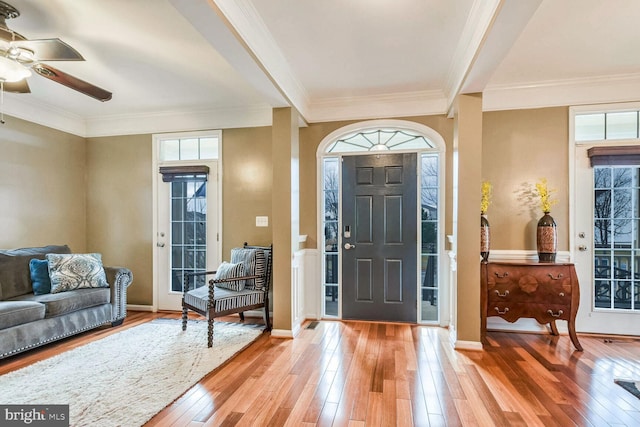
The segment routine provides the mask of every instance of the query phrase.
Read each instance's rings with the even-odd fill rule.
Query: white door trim
[[[185,138],[191,136],[214,135],[218,135],[218,150],[217,159],[213,160],[203,160],[197,161],[198,163],[207,162],[217,162],[217,198],[216,202],[217,210],[217,225],[218,234],[216,242],[215,240],[217,258],[215,261],[217,266],[221,262],[222,254],[223,230],[223,166],[222,162],[223,146],[222,131],[218,130],[160,134],[152,134],[152,165],[151,169],[152,193],[152,229],[153,236],[151,244],[152,248],[152,303],[150,308],[153,313],[158,311],[159,280],[158,273],[158,235],[159,231],[158,206],[158,181],[157,176],[159,172],[159,166],[163,163],[159,160],[160,152],[160,142],[162,139],[175,138]]]

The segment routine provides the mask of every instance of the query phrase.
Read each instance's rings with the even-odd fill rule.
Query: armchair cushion
[[[265,286],[266,259],[264,250],[257,248],[234,248],[231,252],[231,263],[242,263],[244,266],[244,271],[247,276],[261,276],[255,279],[247,279],[245,285],[246,289],[257,290],[262,290]]]
[[[232,279],[236,277],[241,277],[245,275],[244,263],[230,263],[223,261],[216,272],[215,276],[215,280],[221,280]],[[243,290],[245,286],[245,279],[240,280],[216,282],[216,287],[237,291]]]

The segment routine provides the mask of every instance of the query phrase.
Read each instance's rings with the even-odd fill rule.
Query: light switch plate
[[[268,216],[256,216],[256,227],[268,227]]]

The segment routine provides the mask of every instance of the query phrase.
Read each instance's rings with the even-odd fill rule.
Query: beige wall
[[[223,168],[223,260],[229,260],[231,249],[242,245],[245,241],[251,244],[262,245],[272,244],[272,198],[272,182],[271,127],[259,127],[257,128],[229,129],[223,131],[223,146],[222,150]],[[255,216],[269,216],[269,227],[256,227]]]
[[[557,223],[558,237],[558,251],[568,251],[568,235],[569,231],[568,202],[569,181],[568,170],[568,109],[564,107],[552,108],[490,112],[485,112],[483,116],[483,134],[482,167],[483,180],[489,180],[493,185],[493,195],[492,202],[488,210],[488,218],[491,228],[491,249],[510,250],[536,250],[536,224],[542,213],[537,200],[530,200],[527,193],[539,178],[546,177],[550,187],[557,189],[555,196],[559,201],[552,209],[551,214]]]
[[[85,213],[86,200],[85,183],[85,140],[81,138],[32,123],[6,116],[6,123],[0,126],[0,247],[4,249],[52,244],[68,244],[72,250],[82,252],[86,249],[85,232],[86,228]]]
[[[152,139],[150,135],[136,135],[115,137],[89,138],[87,143],[87,250],[102,253],[104,265],[123,266],[131,269],[134,277],[133,283],[128,289],[128,303],[146,305],[152,303],[153,282],[152,265],[153,250],[152,167]]]

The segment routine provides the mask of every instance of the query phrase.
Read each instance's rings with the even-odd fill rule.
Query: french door
[[[576,329],[580,332],[631,335],[640,335],[640,167],[632,165],[608,165],[592,166],[587,151],[591,147],[586,145],[575,145],[574,212],[574,260],[580,284],[581,294],[580,305],[576,321]]]
[[[156,238],[157,282],[157,302],[159,310],[181,310],[184,273],[213,270],[219,261],[217,237],[218,233],[218,204],[217,161],[210,161],[206,163],[209,170],[208,174],[175,176],[167,183],[159,173],[157,179],[157,234]],[[194,286],[204,286],[205,277],[197,277]]]

